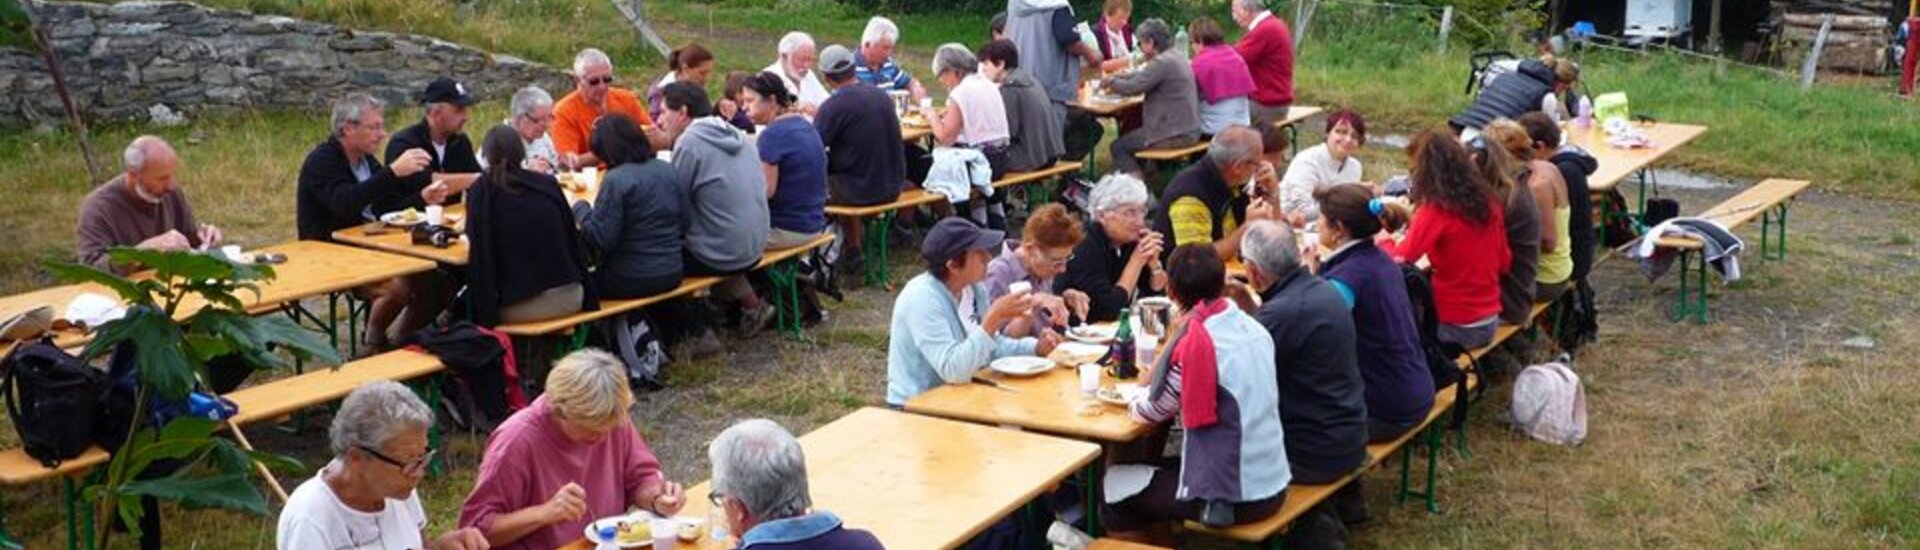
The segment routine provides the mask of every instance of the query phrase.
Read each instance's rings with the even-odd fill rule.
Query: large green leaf
[[[31,31],[30,21],[19,0],[0,0],[0,46],[27,49],[32,49],[36,45]]]
[[[136,283],[109,272],[87,265],[47,262],[43,266],[58,281],[64,283],[77,283],[90,282],[109,287],[127,304],[153,304],[153,297]],[[8,4],[13,0],[0,0],[0,5]]]
[[[298,460],[284,455],[246,450],[226,439],[215,439],[209,458],[216,471],[223,473],[252,472],[256,463],[265,465],[269,470],[289,474],[312,473],[303,471],[304,467]]]
[[[122,486],[119,492],[123,495],[151,496],[159,499],[177,502],[189,508],[215,508],[244,511],[263,516],[268,514],[266,499],[250,482],[250,473],[228,473],[202,477],[190,477],[178,475],[158,479],[134,481]]]
[[[240,279],[235,269],[235,264],[218,255],[185,251],[146,250],[123,247],[109,249],[108,255],[116,264],[138,264],[152,270],[156,278],[165,280],[184,279],[197,281],[204,280]]]
[[[300,326],[289,319],[277,316],[253,317],[240,312],[220,310],[203,310],[191,319],[191,332],[197,335],[217,335],[226,339],[231,351],[244,357],[249,364],[257,368],[281,368],[287,366],[284,360],[272,351],[273,346],[285,347],[300,358],[317,358],[324,362],[335,364],[339,362],[337,351],[318,333]]]
[[[132,307],[124,318],[100,326],[95,337],[83,353],[88,358],[97,357],[123,343],[130,343],[136,347],[136,376],[139,381],[163,399],[175,400],[183,398],[193,386],[196,363],[188,355],[182,344],[185,340],[179,325],[159,310],[149,307]]]

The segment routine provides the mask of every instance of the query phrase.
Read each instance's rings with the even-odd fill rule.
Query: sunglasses
[[[419,460],[411,462],[404,462],[388,456],[369,446],[361,445],[357,448],[381,461],[401,469],[406,475],[420,475],[432,461],[438,450],[429,447]]]
[[[584,79],[585,83],[590,86],[598,86],[610,84],[615,81],[615,77],[611,75],[600,77],[592,77]]]

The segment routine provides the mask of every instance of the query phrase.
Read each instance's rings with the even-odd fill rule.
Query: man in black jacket
[[[296,202],[298,235],[302,240],[331,240],[332,232],[362,224],[375,218],[373,206],[376,202],[401,200],[418,192],[406,187],[405,178],[425,172],[430,160],[428,153],[418,149],[407,150],[396,156],[390,167],[382,167],[373,154],[386,137],[382,101],[365,94],[354,93],[334,102],[332,135],[309,153],[302,165],[298,181]],[[388,332],[414,299],[414,282],[405,277],[361,289],[358,293],[373,301],[365,342],[373,349],[385,348],[389,341]],[[413,308],[406,322],[397,323],[402,335],[423,326],[428,317],[424,306]]]
[[[1516,119],[1526,113],[1541,111],[1544,103],[1571,88],[1578,79],[1579,69],[1572,61],[1550,59],[1540,60],[1529,59],[1521,62],[1515,71],[1498,76],[1484,88],[1472,104],[1449,121],[1449,125],[1464,138],[1470,138],[1491,121],[1501,118]]]
[[[425,171],[404,178],[407,187],[414,191],[393,202],[375,201],[375,213],[383,213],[411,207],[420,208],[428,204],[459,203],[462,195],[482,170],[472,141],[462,130],[469,117],[468,108],[475,100],[464,85],[450,78],[440,77],[431,82],[422,95],[425,114],[419,122],[392,135],[385,149],[384,158],[389,164],[409,150],[427,151],[430,160]]]

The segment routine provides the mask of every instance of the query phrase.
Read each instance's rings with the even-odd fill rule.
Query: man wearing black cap
[[[458,203],[460,195],[475,179],[482,170],[472,142],[462,131],[468,117],[468,107],[476,101],[464,85],[450,78],[440,77],[430,82],[422,96],[426,114],[421,121],[392,135],[386,148],[385,157],[388,164],[408,149],[418,149],[428,152],[430,159],[427,169],[404,179],[405,186],[413,191],[405,195],[397,195],[395,200],[374,203],[374,213],[379,214],[409,208],[420,208],[427,204]]]
[[[1002,231],[986,230],[960,218],[946,218],[935,225],[924,240],[921,251],[929,270],[907,282],[896,299],[891,320],[888,359],[887,404],[901,408],[908,400],[943,383],[968,383],[973,372],[996,358],[1012,356],[1046,356],[1058,343],[1058,336],[1046,331],[1039,338],[1014,338],[1001,334],[1008,322],[1029,316],[1041,301],[1027,291],[1009,293],[989,304],[983,282],[993,252],[1001,247],[1005,237]]]

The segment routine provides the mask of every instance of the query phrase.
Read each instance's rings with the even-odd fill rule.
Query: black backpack
[[[27,454],[49,468],[56,467],[61,461],[79,456],[94,442],[93,433],[101,393],[109,383],[107,375],[54,345],[50,338],[20,345],[1,362],[0,395],[6,402],[7,412],[18,433]]]
[[[1569,354],[1575,353],[1580,347],[1597,340],[1598,325],[1597,312],[1594,302],[1594,290],[1585,278],[1573,281],[1574,285],[1560,297],[1558,310],[1560,314],[1555,340],[1563,351]]]
[[[452,375],[444,380],[445,397],[450,401],[452,417],[448,418],[455,426],[486,433],[526,403],[510,343],[504,344],[501,334],[466,321],[459,321],[447,326],[429,326],[418,331],[402,344],[419,346],[442,361]]]
[[[1453,416],[1453,425],[1457,426],[1465,421],[1467,408],[1468,375],[1458,365],[1455,359],[1468,353],[1456,345],[1444,343],[1438,337],[1439,320],[1430,281],[1424,272],[1415,266],[1403,266],[1403,275],[1421,340],[1421,344],[1435,388],[1442,388],[1450,384],[1456,385],[1456,403]],[[1477,370],[1477,362],[1470,359],[1470,370]]]

